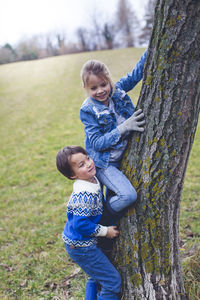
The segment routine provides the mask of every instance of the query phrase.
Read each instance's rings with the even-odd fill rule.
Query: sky
[[[0,0],[0,47],[6,43],[13,45],[17,44],[21,40],[28,38],[34,35],[44,34],[54,32],[65,32],[66,36],[70,36],[79,27],[87,27],[90,21],[90,17],[95,14],[101,13],[106,18],[109,20],[113,15],[117,8],[118,0]],[[144,14],[144,7],[147,0],[129,0],[133,10],[137,13],[138,18],[141,20]]]

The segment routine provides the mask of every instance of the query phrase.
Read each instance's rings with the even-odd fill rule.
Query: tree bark
[[[197,127],[200,103],[200,0],[190,0],[186,1],[176,0],[163,0],[157,2],[155,13],[155,20],[146,63],[141,93],[138,103],[138,107],[143,109],[146,121],[144,133],[134,133],[130,141],[122,163],[122,170],[136,188],[138,195],[137,203],[128,212],[126,216],[121,219],[120,226],[120,236],[116,243],[114,258],[116,264],[121,273],[123,280],[123,300],[140,299],[187,299],[182,278],[179,251],[179,219],[180,201],[186,167]]]

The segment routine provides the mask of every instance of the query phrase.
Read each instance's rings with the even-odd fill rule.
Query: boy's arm
[[[143,75],[144,65],[146,60],[147,54],[147,50],[146,50],[136,65],[136,66],[131,73],[128,73],[127,76],[121,78],[116,84],[116,88],[119,88],[127,92],[133,89],[134,86],[142,79]]]
[[[99,236],[106,236],[107,234],[108,228],[109,227],[98,224],[97,224],[91,221],[89,217],[74,215],[73,220],[73,227],[77,232],[86,237]]]
[[[93,223],[88,217],[82,218],[84,217],[80,217],[78,218],[75,219],[76,226],[74,223],[74,229],[78,232],[83,236],[87,237],[91,237],[95,236],[98,237],[102,237],[113,238],[118,236],[119,234],[119,232],[116,226],[105,226],[98,224]]]

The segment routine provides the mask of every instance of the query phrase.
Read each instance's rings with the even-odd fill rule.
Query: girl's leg
[[[106,186],[107,189],[109,190],[107,195],[108,197],[106,200],[107,204],[106,205],[109,210],[114,213],[118,213],[125,209],[135,202],[136,198],[137,198],[137,194],[134,188],[126,176],[117,168],[114,166],[110,165],[105,169],[95,168],[98,170],[97,171],[96,175],[101,183]]]
[[[118,300],[118,293],[120,292],[121,282],[121,277],[119,273],[109,260],[97,246],[93,245],[89,247],[81,247],[72,249],[67,245],[65,243],[65,248],[72,260],[76,262],[85,272],[97,282],[101,285],[101,290],[98,296],[101,299],[109,299]]]

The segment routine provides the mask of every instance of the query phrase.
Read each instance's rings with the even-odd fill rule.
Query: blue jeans
[[[103,253],[95,244],[91,246],[87,247],[78,247],[74,249],[71,249],[70,246],[65,243],[65,247],[67,252],[71,259],[79,265],[83,271],[84,271],[95,281],[101,285],[101,289],[99,296],[106,299],[118,299],[118,293],[120,292],[121,282],[121,277],[119,273],[109,260]]]
[[[105,169],[103,169],[96,167],[96,175],[99,180],[106,188],[107,189],[106,194],[106,202],[108,202],[107,207],[112,212],[120,212],[125,209],[127,208],[135,202],[137,198],[137,194],[134,188],[126,176],[118,169],[118,165],[111,165],[111,164]]]

